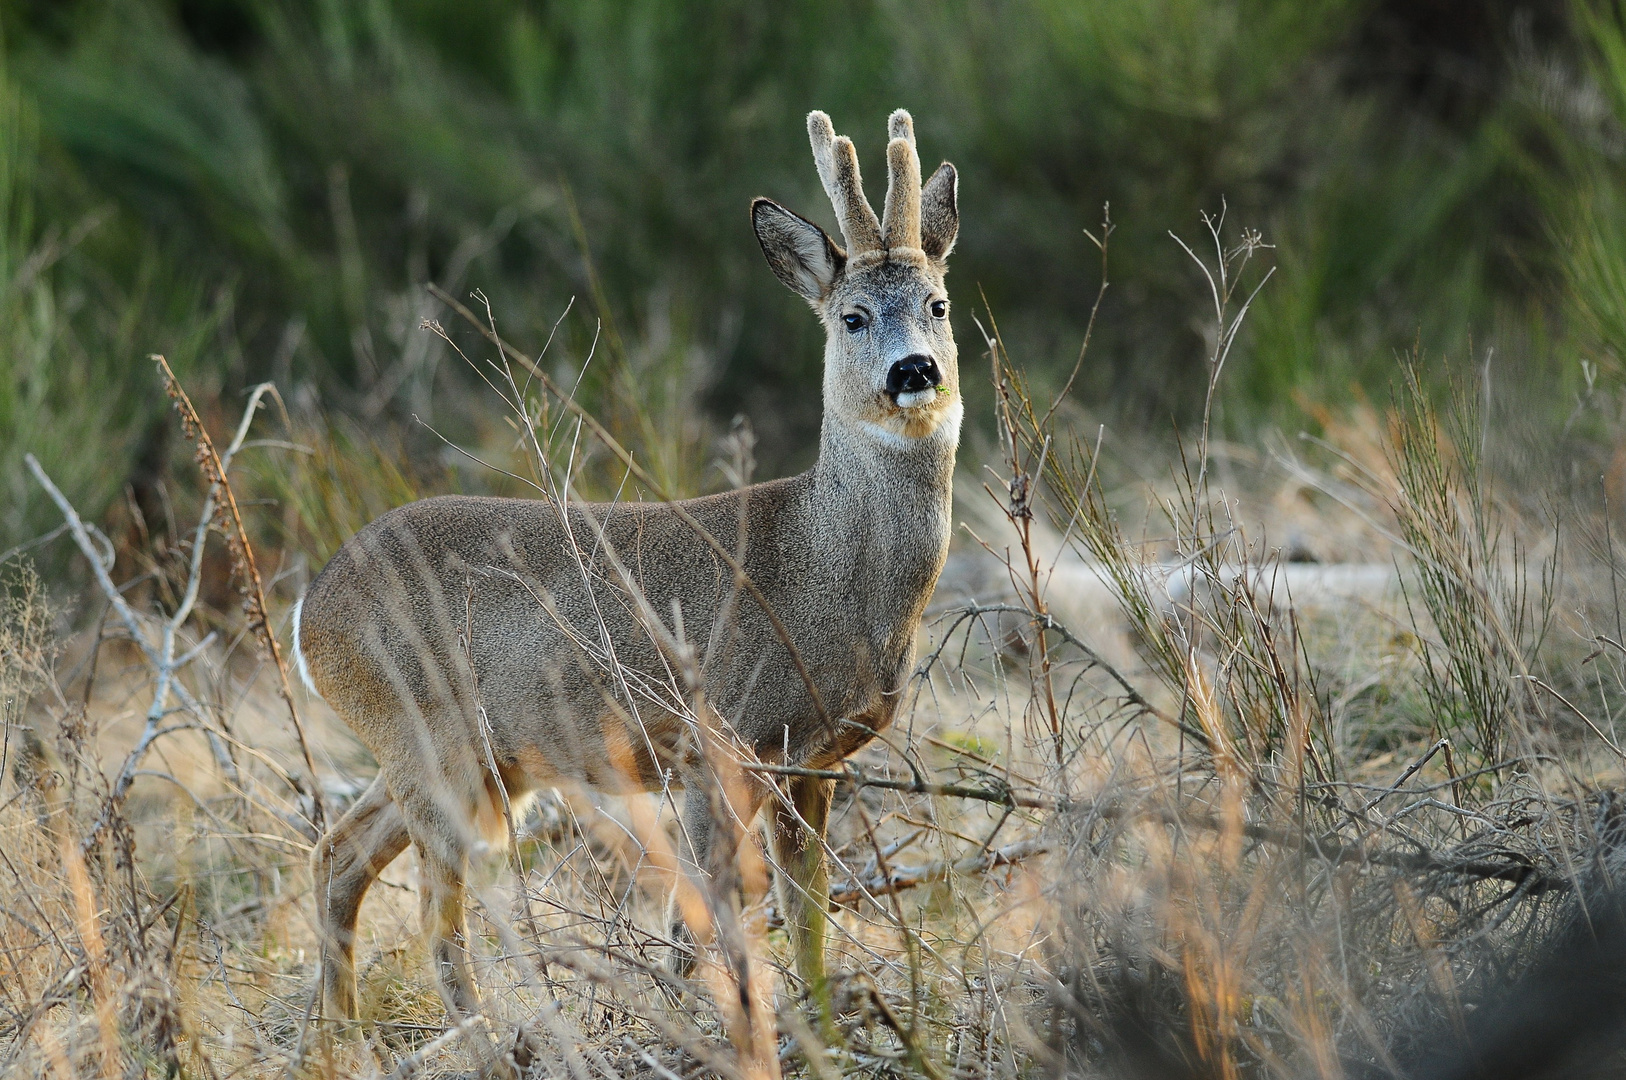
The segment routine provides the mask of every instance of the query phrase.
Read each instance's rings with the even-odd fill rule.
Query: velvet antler
[[[911,115],[900,108],[889,116],[888,181],[883,217],[878,220],[863,191],[857,156],[850,138],[835,135],[829,116],[820,110],[808,115],[808,130],[819,175],[834,208],[851,257],[897,249],[923,250],[930,258],[941,261],[952,247],[957,224],[954,187],[956,179],[951,165],[939,170],[927,187],[923,204],[922,176]]]
[[[863,192],[858,160],[852,141],[846,137],[836,137],[829,116],[821,111],[813,111],[808,118],[808,130],[818,172],[836,213],[839,225],[852,256],[882,248],[880,225]]]
[[[882,220],[882,232],[886,248],[921,248],[921,168],[915,145],[912,118],[906,110],[898,109],[889,118],[889,136],[888,155],[889,179]]]

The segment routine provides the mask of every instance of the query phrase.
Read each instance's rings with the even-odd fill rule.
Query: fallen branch
[[[741,767],[752,772],[796,777],[832,780],[849,784],[856,788],[870,787],[910,794],[921,794],[969,799],[1017,808],[1056,810],[1068,805],[1060,800],[1046,796],[1020,795],[1006,784],[984,787],[956,784],[938,784],[918,779],[908,780],[869,776],[853,768],[832,770],[749,762],[742,762]]]
[[[957,877],[979,874],[1049,852],[1052,845],[1048,840],[1035,839],[1016,842],[1001,848],[982,852],[956,861],[942,860],[912,867],[897,867],[888,872],[850,880],[830,887],[831,904],[849,906],[864,898],[888,895],[924,885],[942,882]]]
[[[1133,807],[1118,803],[1076,804],[1072,809],[1106,820],[1142,819],[1218,832],[1235,829],[1250,840],[1300,852],[1329,865],[1364,864],[1378,865],[1412,873],[1439,874],[1485,880],[1499,880],[1521,885],[1526,896],[1569,890],[1576,884],[1572,878],[1545,873],[1526,857],[1510,852],[1505,860],[1486,858],[1463,858],[1424,849],[1408,851],[1374,848],[1363,842],[1344,842],[1328,835],[1314,836],[1309,833],[1248,822],[1233,824],[1207,814],[1182,813],[1164,808]]]
[[[1462,858],[1426,850],[1403,851],[1370,847],[1365,841],[1343,841],[1331,835],[1314,836],[1309,833],[1248,822],[1235,826],[1210,815],[1133,806],[1118,802],[1073,802],[1050,796],[1020,795],[1006,785],[981,787],[869,776],[856,769],[826,770],[750,762],[741,765],[750,772],[838,781],[857,788],[870,787],[903,793],[963,798],[1016,808],[1072,812],[1107,820],[1142,819],[1218,832],[1237,827],[1248,840],[1297,850],[1333,865],[1368,863],[1414,873],[1444,874],[1487,880],[1501,880],[1523,885],[1527,894],[1570,890],[1573,880],[1545,873],[1527,859],[1512,855],[1504,861],[1484,858]]]
[[[1526,896],[1569,890],[1574,884],[1570,879],[1546,874],[1528,861],[1454,858],[1449,855],[1426,851],[1371,850],[1362,845],[1319,842],[1304,834],[1246,823],[1239,827],[1245,837],[1279,847],[1297,849],[1330,864],[1367,863],[1415,873],[1443,874],[1485,880],[1502,880],[1518,885]],[[958,877],[980,874],[1052,851],[1050,840],[1030,839],[957,860],[944,860],[853,878],[830,887],[830,903],[847,907],[860,901]],[[1179,824],[1217,831],[1232,827],[1213,817],[1136,809],[1115,804],[1091,807],[1095,816],[1106,819],[1147,818],[1167,824]]]
[[[1485,880],[1501,880],[1520,885],[1527,896],[1569,890],[1575,885],[1571,878],[1544,872],[1528,859],[1511,852],[1506,859],[1464,858],[1427,850],[1405,851],[1372,847],[1362,841],[1348,842],[1332,837],[1253,823],[1231,824],[1211,815],[1131,806],[1121,803],[1075,803],[1052,797],[1019,795],[1007,787],[979,787],[867,776],[856,770],[824,770],[753,763],[742,765],[753,772],[823,779],[907,793],[972,799],[1004,806],[1074,812],[1106,820],[1142,819],[1218,832],[1236,828],[1249,840],[1304,853],[1332,866],[1359,863],[1384,866],[1411,873],[1441,874]],[[914,870],[898,870],[895,874],[912,875]],[[962,872],[977,872],[976,866]]]

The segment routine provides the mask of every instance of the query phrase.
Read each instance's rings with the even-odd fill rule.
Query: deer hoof
[[[673,945],[668,964],[669,971],[680,978],[687,978],[692,974],[696,964],[697,956],[696,945],[692,934],[686,924],[680,922],[673,926],[670,935]]]

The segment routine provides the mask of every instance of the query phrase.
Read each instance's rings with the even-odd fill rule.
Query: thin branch
[[[742,761],[740,767],[751,772],[805,778],[832,780],[849,784],[856,788],[869,787],[906,793],[961,798],[992,803],[1009,807],[1054,810],[1066,805],[1060,800],[1052,797],[1020,795],[1008,786],[978,787],[956,784],[938,784],[918,779],[908,780],[869,776],[853,768],[835,770]]]
[[[1103,671],[1118,684],[1126,699],[1138,708],[1164,722],[1172,725],[1207,748],[1209,739],[1205,733],[1169,715],[1155,706],[1142,694],[1110,663],[1063,624],[1047,613],[1038,613],[1019,605],[970,603],[954,611],[964,619],[986,614],[1014,614],[1023,616],[1042,628],[1056,633],[1086,656],[1089,662]]]
[[[158,365],[166,381],[168,392],[181,418],[183,431],[195,441],[197,462],[210,484],[211,497],[222,492],[231,528],[226,533],[234,570],[238,575],[250,626],[269,654],[277,671],[279,692],[287,710],[308,775],[314,826],[319,834],[325,819],[325,803],[304,728],[294,702],[287,669],[276,634],[271,627],[263,582],[227,472],[230,459],[240,447],[263,395],[276,392],[270,383],[256,387],[224,460],[218,453],[192,402],[163,356],[155,354],[151,358]],[[194,570],[189,580],[188,597],[181,609],[188,610],[196,594],[202,545],[199,541],[192,554]],[[205,516],[199,530],[210,520]]]
[[[850,906],[867,897],[890,895],[909,889],[961,877],[984,873],[1001,867],[1014,865],[1026,859],[1052,851],[1052,844],[1043,838],[1021,841],[996,849],[981,852],[957,861],[941,860],[914,867],[895,867],[888,873],[879,873],[861,880],[852,880],[834,885],[829,891],[832,904]]]
[[[132,640],[139,647],[153,669],[155,677],[154,693],[146,715],[143,730],[135,745],[127,755],[112,786],[103,812],[87,831],[81,843],[82,850],[88,850],[106,826],[114,810],[127,793],[142,759],[155,739],[164,732],[163,721],[168,714],[168,700],[172,693],[181,700],[184,707],[201,715],[200,705],[174,677],[177,669],[174,657],[175,624],[168,622],[162,624],[159,645],[155,647],[143,631],[140,617],[129,604],[113,581],[92,540],[86,525],[68,499],[46,473],[32,453],[25,453],[24,463],[62,514],[77,544],[89,563],[98,584]]]

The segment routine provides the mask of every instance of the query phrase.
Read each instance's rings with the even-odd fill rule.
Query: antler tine
[[[915,142],[915,137],[911,115],[907,110],[899,108],[890,115],[888,122],[889,139],[905,138],[912,146]]]
[[[919,248],[921,244],[921,168],[915,145],[912,118],[906,110],[899,109],[890,115],[888,126],[891,139],[888,145],[889,182],[884,205],[882,230],[887,248]]]
[[[850,139],[835,136],[830,118],[821,111],[813,111],[808,118],[808,130],[817,169],[823,185],[836,213],[839,225],[852,255],[882,248],[880,223],[864,195],[856,152]]]

